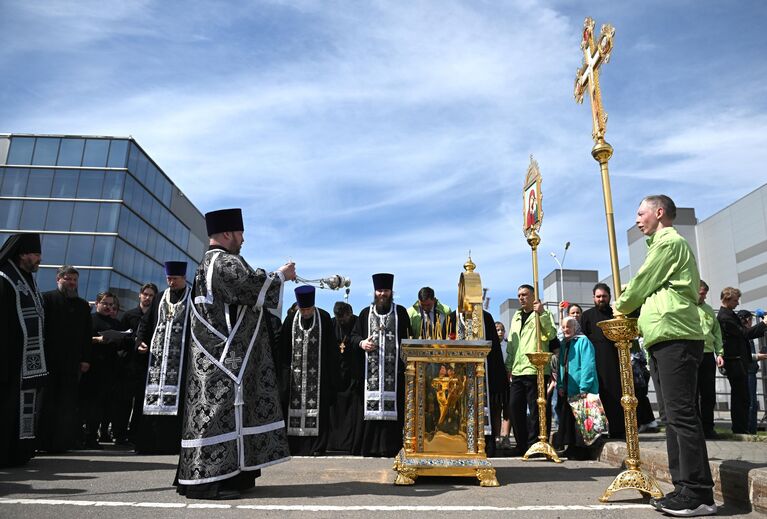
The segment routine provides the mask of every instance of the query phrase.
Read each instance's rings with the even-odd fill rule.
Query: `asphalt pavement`
[[[372,512],[381,517],[523,517],[527,518],[584,517],[630,517],[637,519],[663,517],[633,491],[623,491],[614,495],[609,503],[599,503],[598,498],[620,470],[601,462],[568,461],[558,464],[542,460],[524,461],[518,458],[493,458],[500,488],[482,488],[474,478],[421,477],[414,486],[395,486],[391,459],[334,456],[314,458],[297,458],[265,469],[255,488],[235,501],[211,501],[189,500],[177,494],[171,484],[175,473],[177,456],[138,456],[126,451],[110,449],[102,451],[81,451],[59,456],[39,456],[22,468],[0,470],[0,518],[163,518],[308,517],[368,517]],[[748,512],[725,505],[719,515],[737,517],[759,517],[758,512]],[[663,482],[662,488],[667,492],[671,487]]]

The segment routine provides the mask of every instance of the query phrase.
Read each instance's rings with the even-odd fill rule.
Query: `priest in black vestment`
[[[44,293],[43,298],[45,312],[44,341],[49,373],[41,408],[38,449],[52,453],[63,452],[78,446],[81,439],[81,426],[78,414],[78,388],[81,375],[90,369],[91,343],[91,317],[90,305],[78,295],[79,272],[73,266],[63,266],[58,269],[56,277],[57,289]]]
[[[254,486],[261,469],[288,460],[289,450],[278,391],[269,333],[264,315],[271,312],[280,313],[284,282],[295,279],[295,265],[291,262],[271,273],[251,267],[240,254],[244,227],[241,209],[224,209],[205,214],[209,248],[195,273],[191,310],[191,335],[186,357],[185,396],[183,405],[181,450],[176,481],[178,493],[194,499],[234,499]]]
[[[154,298],[149,310],[144,314],[138,328],[137,343],[137,354],[145,350],[148,358],[143,375],[144,395],[141,407],[141,418],[134,438],[135,450],[137,454],[179,454],[181,443],[181,404],[183,400],[183,381],[185,353],[189,338],[189,317],[191,288],[186,282],[187,263],[182,261],[167,261],[164,266],[168,288],[161,294]]]
[[[280,386],[286,389],[282,401],[290,452],[293,456],[310,456],[323,455],[327,449],[330,430],[329,410],[338,387],[339,371],[331,318],[327,311],[315,307],[315,287],[306,285],[295,288],[295,293],[298,306],[295,312],[289,313],[284,322],[280,334],[281,342],[279,360],[275,361],[282,382]]]
[[[44,312],[42,301],[32,273],[37,271],[41,260],[41,248],[39,234],[17,234],[8,238],[0,250],[0,340],[2,359],[0,368],[0,467],[25,465],[34,455],[36,444],[36,423],[39,416],[39,401],[47,374],[47,366],[44,350],[43,328]]]
[[[145,388],[148,359],[148,343],[142,343],[138,338],[142,334],[141,325],[143,318],[152,307],[152,303],[157,296],[158,288],[154,283],[146,283],[139,290],[139,305],[125,312],[121,320],[124,327],[133,331],[133,336],[135,340],[135,345],[129,372],[129,380],[132,405],[129,426],[129,440],[134,443],[139,430],[139,425],[143,412],[144,392]]]
[[[362,423],[362,432],[359,443],[353,445],[352,454],[379,457],[394,457],[403,446],[405,382],[405,365],[400,355],[400,341],[412,336],[409,317],[406,308],[393,302],[393,274],[381,273],[373,275],[375,294],[374,302],[360,313],[351,340],[351,347],[355,354],[355,367],[365,380],[362,389],[363,404],[362,415],[357,417]]]
[[[597,323],[613,318],[613,311],[610,305],[611,294],[609,286],[603,283],[597,283],[593,289],[593,294],[595,306],[583,312],[581,319],[581,326],[583,334],[589,339],[594,346],[599,388],[599,394],[608,422],[610,438],[625,439],[625,430],[624,413],[621,403],[622,392],[618,357],[618,353],[614,342],[606,338]]]
[[[362,424],[358,418],[362,413],[362,396],[364,376],[354,365],[356,350],[352,345],[351,337],[358,317],[353,314],[353,308],[347,303],[339,301],[334,304],[334,317],[332,321],[334,332],[338,363],[335,369],[339,370],[339,389],[336,394],[336,398],[330,409],[330,434],[328,450],[350,453],[354,444],[361,442]]]
[[[492,315],[488,312],[483,310],[483,336],[491,342],[491,349],[486,358],[487,387],[486,392],[488,397],[487,402],[490,418],[490,422],[485,424],[485,449],[487,457],[495,457],[496,451],[495,438],[500,436],[502,413],[503,408],[509,405],[510,384],[503,358],[500,341]],[[450,334],[456,333],[456,322],[461,327],[454,310],[450,315]],[[461,333],[459,338],[464,337]]]

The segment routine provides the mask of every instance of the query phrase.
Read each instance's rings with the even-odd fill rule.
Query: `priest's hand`
[[[286,281],[291,281],[296,279],[295,263],[291,261],[280,267],[278,271],[282,273]]]
[[[534,311],[540,315],[543,312],[544,308],[543,304],[540,300],[536,300],[533,305],[533,307]]]
[[[137,352],[141,353],[145,353],[148,351],[148,347],[147,344],[142,341],[137,348]]]
[[[80,371],[81,373],[85,373],[89,371],[90,367],[90,363],[86,362],[80,362]]]
[[[374,342],[371,339],[371,337],[367,337],[369,338],[360,341],[360,348],[361,348],[366,351],[373,351],[376,347]]]
[[[96,337],[92,337],[92,343],[103,343],[104,341],[104,340],[103,336],[94,336]]]
[[[716,358],[716,364],[719,368],[723,367],[725,363],[722,355],[718,355]]]

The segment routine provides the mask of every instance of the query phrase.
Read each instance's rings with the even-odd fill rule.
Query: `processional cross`
[[[582,103],[584,91],[588,88],[590,94],[593,124],[593,139],[597,142],[604,139],[606,130],[607,114],[603,109],[601,99],[601,92],[599,82],[599,69],[602,63],[608,63],[613,46],[613,39],[615,32],[615,28],[608,24],[602,25],[598,43],[594,39],[594,31],[595,23],[593,19],[589,17],[585,20],[581,45],[584,55],[582,66],[577,70],[575,84],[574,95],[576,102]]]

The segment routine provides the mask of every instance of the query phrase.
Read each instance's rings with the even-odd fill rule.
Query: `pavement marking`
[[[436,505],[359,505],[353,506],[319,505],[235,505],[212,503],[133,502],[107,501],[64,500],[56,499],[20,499],[0,498],[0,504],[40,505],[105,506],[116,506],[150,508],[225,509],[235,509],[269,511],[307,511],[324,512],[335,511],[339,512],[350,511],[388,511],[392,512],[403,511],[429,512],[433,511],[462,512],[489,511],[585,511],[608,510],[651,509],[651,505],[641,504],[605,504],[583,505],[534,505],[502,507],[498,506],[466,505],[462,506]]]

